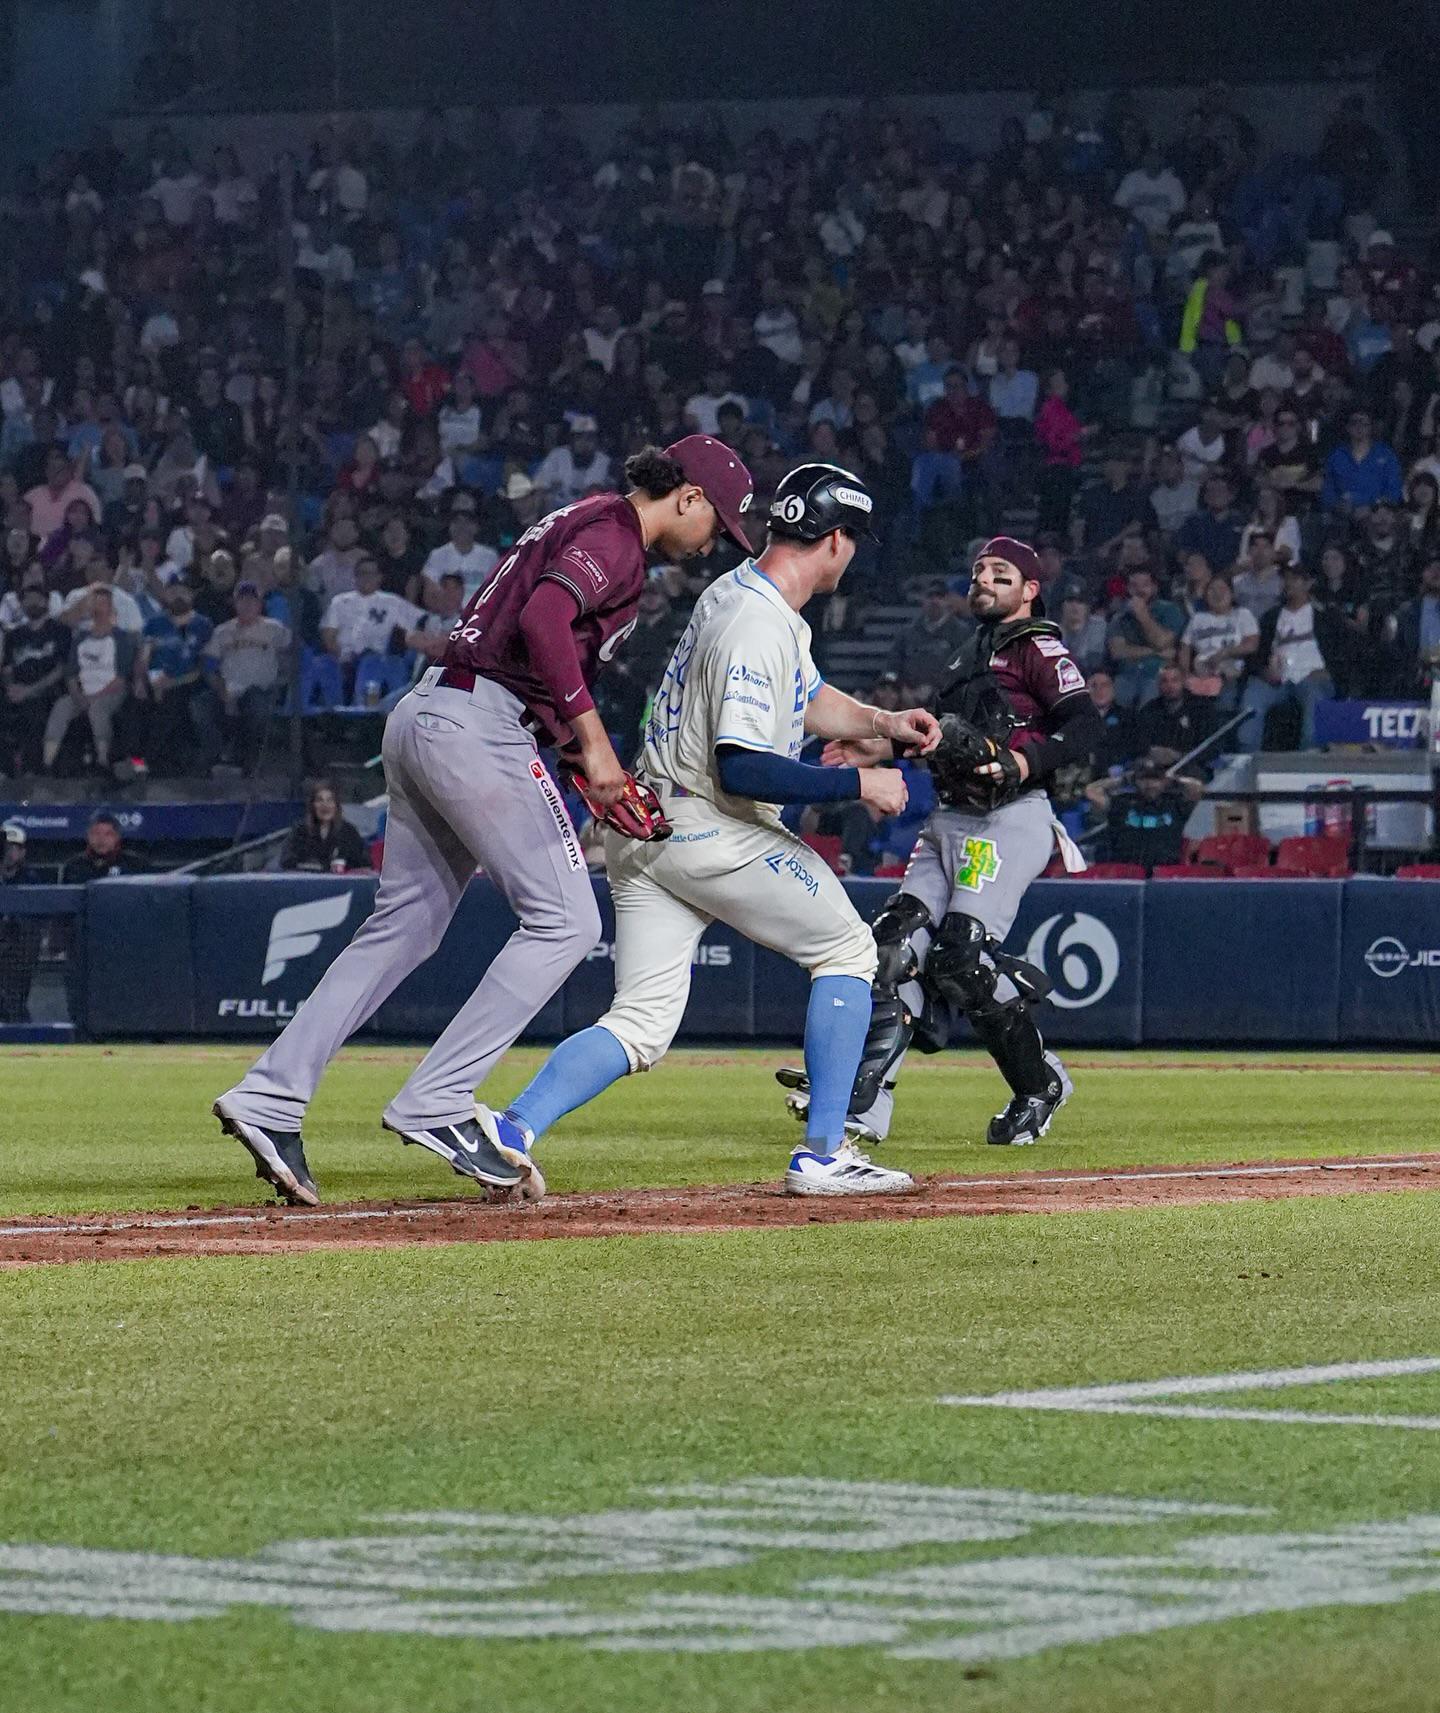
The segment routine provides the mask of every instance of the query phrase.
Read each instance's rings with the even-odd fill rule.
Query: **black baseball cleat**
[[[258,1125],[239,1116],[226,1096],[221,1095],[211,1107],[224,1132],[241,1143],[255,1162],[257,1178],[270,1184],[285,1201],[292,1205],[316,1206],[321,1199],[306,1160],[301,1132],[283,1131]]]
[[[476,1119],[468,1119],[456,1125],[444,1125],[414,1130],[405,1130],[386,1119],[382,1119],[383,1127],[400,1137],[404,1144],[421,1146],[446,1161],[457,1174],[490,1187],[512,1190],[528,1177],[526,1170],[506,1159]]]
[[[1033,1144],[1046,1134],[1057,1112],[1065,1103],[1071,1092],[1064,1081],[1056,1079],[1043,1094],[1032,1096],[1014,1096],[1002,1112],[991,1120],[987,1130],[987,1144],[1003,1146],[1019,1146]]]

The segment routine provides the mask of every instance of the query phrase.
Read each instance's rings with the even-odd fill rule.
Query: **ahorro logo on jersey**
[[[291,964],[310,957],[321,945],[324,936],[344,923],[350,912],[353,892],[348,890],[280,908],[271,919],[259,986],[267,987],[280,980]],[[286,998],[223,998],[218,1002],[217,1016],[284,1023],[295,1013],[296,1005]]]
[[[768,677],[753,670],[741,663],[730,666],[727,675],[728,682],[769,689],[770,685]]]

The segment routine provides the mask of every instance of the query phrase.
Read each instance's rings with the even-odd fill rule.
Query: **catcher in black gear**
[[[1025,892],[1048,864],[1058,842],[1072,850],[1052,815],[1045,782],[1070,756],[1087,756],[1102,732],[1081,672],[1062,642],[1059,627],[1044,617],[1037,554],[1026,543],[1000,536],[981,547],[974,564],[970,603],[978,628],[952,659],[930,708],[940,719],[941,742],[929,758],[940,804],[921,832],[901,886],[873,923],[879,956],[870,1029],[847,1120],[853,1133],[873,1143],[889,1131],[896,1077],[911,1043],[931,1052],[946,1044],[953,1016],[964,1016],[994,1059],[1012,1097],[988,1126],[987,1141],[1001,1146],[1033,1143],[1043,1135],[1073,1088],[1056,1054],[1046,1050],[1033,1013],[1051,985],[1037,966],[1001,951]],[[793,1110],[802,1114],[808,1097],[802,1072],[779,1072]],[[858,746],[831,744],[825,759],[838,763],[862,760]],[[878,746],[867,744],[862,759],[877,760]]]

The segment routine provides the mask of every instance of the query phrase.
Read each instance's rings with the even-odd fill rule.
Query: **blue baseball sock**
[[[869,1026],[871,1011],[871,985],[851,976],[821,976],[812,981],[805,1031],[805,1065],[811,1088],[807,1125],[807,1141],[818,1151],[833,1152],[843,1139],[845,1117]]]
[[[630,1070],[627,1053],[615,1036],[598,1024],[578,1033],[558,1045],[528,1086],[507,1109],[507,1115],[538,1137],[561,1117],[591,1100]]]

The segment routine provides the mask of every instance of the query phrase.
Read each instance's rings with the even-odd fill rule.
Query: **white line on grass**
[[[1343,1363],[1274,1370],[1172,1378],[1106,1385],[1010,1392],[983,1396],[946,1396],[937,1400],[941,1405],[1163,1417],[1200,1420],[1277,1422],[1299,1425],[1336,1425],[1440,1431],[1440,1417],[1385,1414],[1345,1414],[1273,1409],[1211,1407],[1151,1401],[1259,1390],[1271,1390],[1440,1372],[1440,1357],[1414,1358]]]

